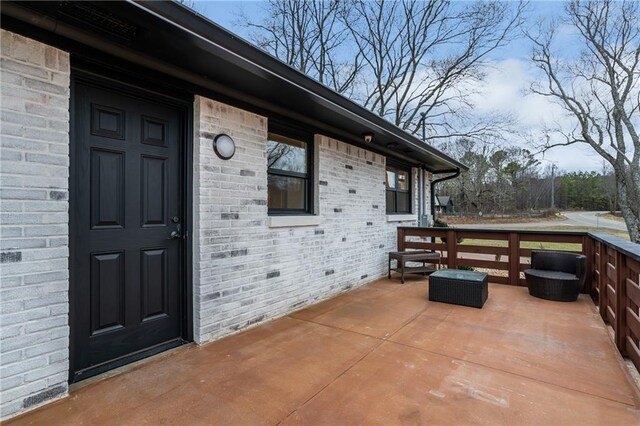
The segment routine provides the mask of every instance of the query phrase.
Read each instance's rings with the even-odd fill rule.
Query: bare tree
[[[523,5],[494,1],[455,3],[444,0],[326,0],[312,1],[290,0],[269,0],[265,9],[266,17],[261,23],[255,23],[246,17],[241,18],[245,26],[254,29],[251,38],[254,43],[296,68],[337,91],[360,101],[363,105],[409,132],[420,135],[423,121],[430,140],[461,136],[496,135],[507,121],[505,116],[485,117],[481,120],[471,119],[469,113],[472,108],[469,95],[478,89],[477,82],[484,77],[483,68],[490,53],[508,42],[521,21]]]
[[[200,12],[200,8],[197,4],[196,0],[173,0],[176,2],[181,4],[186,7],[191,9],[197,12]]]
[[[355,80],[361,67],[361,54],[349,55],[340,52],[348,36],[347,28],[342,24],[340,10],[342,6],[340,0],[318,1],[284,0],[270,0],[266,5],[266,18],[260,23],[255,23],[245,17],[243,21],[244,25],[254,30],[251,35],[252,42],[299,70],[340,93],[352,94]]]
[[[544,85],[533,85],[532,92],[551,98],[564,108],[576,125],[570,131],[559,126],[552,130],[561,136],[560,142],[556,142],[549,136],[544,148],[577,144],[587,144],[610,164],[614,171],[619,204],[632,241],[640,243],[640,138],[637,130],[639,126],[640,93],[638,81],[640,77],[640,3],[633,1],[616,2],[608,1],[592,1],[584,2],[574,0],[566,5],[567,22],[577,30],[583,49],[579,58],[571,62],[559,59],[554,55],[553,44],[556,27],[545,28],[538,34],[527,33],[534,45],[533,61],[546,77]]]
[[[472,106],[469,102],[469,96],[477,87],[476,83],[484,77],[483,68],[487,55],[510,40],[515,28],[520,24],[523,5],[492,1],[463,4],[439,0],[416,1],[352,0],[345,3],[344,21],[352,35],[353,40],[366,65],[363,70],[365,88],[362,102],[365,106],[404,129],[418,134],[424,119],[429,139],[485,134],[498,128],[497,123],[487,119],[471,123],[463,128],[465,114]]]
[[[517,145],[500,141],[474,140],[466,138],[460,138],[438,145],[444,150],[470,167],[468,171],[455,179],[442,182],[437,185],[437,194],[451,196],[458,213],[471,214],[493,214],[497,213],[510,214],[547,210],[551,207],[550,198],[550,178],[541,173],[541,163],[532,152]]]

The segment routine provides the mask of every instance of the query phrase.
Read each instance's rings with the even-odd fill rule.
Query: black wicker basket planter
[[[458,270],[438,270],[430,275],[429,280],[429,300],[433,301],[460,305],[478,308],[482,308],[488,297],[488,277],[486,273]]]
[[[577,300],[585,282],[586,274],[586,256],[564,252],[542,251],[532,251],[532,268],[524,271],[525,276],[530,295],[547,300],[569,302]]]

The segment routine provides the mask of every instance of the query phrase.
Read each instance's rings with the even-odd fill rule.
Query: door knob
[[[176,224],[176,230],[175,230],[171,232],[169,237],[167,238],[170,240],[177,239],[181,239],[182,237],[180,224]]]
[[[170,240],[177,239],[181,239],[182,237],[182,235],[177,231],[172,231],[169,237],[167,238]]]

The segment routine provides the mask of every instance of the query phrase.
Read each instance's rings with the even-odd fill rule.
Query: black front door
[[[184,294],[182,225],[184,212],[181,196],[181,148],[184,131],[184,110],[179,107],[145,98],[138,95],[76,80],[74,87],[73,135],[71,188],[72,306],[72,380],[78,380],[182,343],[184,310],[181,298]]]

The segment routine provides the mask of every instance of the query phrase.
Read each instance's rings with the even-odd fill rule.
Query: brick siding
[[[1,238],[0,261],[0,318],[1,334],[0,357],[0,386],[1,397],[0,419],[67,393],[69,349],[68,305],[68,244],[69,84],[70,71],[69,54],[30,39],[2,30],[0,76],[2,94],[0,129],[1,140],[0,159]]]
[[[387,252],[396,248],[396,222],[386,222],[384,185],[385,157],[320,135],[315,136],[317,209],[320,225],[270,229],[267,212],[267,164],[266,151],[268,120],[264,117],[198,96],[195,103],[194,178],[194,332],[197,343],[206,342],[301,308],[386,275]],[[227,162],[218,158],[212,148],[212,138],[219,133],[226,133],[234,137],[237,147],[235,156]],[[417,205],[417,170],[413,169],[414,211]],[[404,225],[415,225],[415,222],[400,222]]]
[[[388,222],[385,210],[385,157],[323,136],[315,135],[315,201],[319,224],[312,226],[270,228],[267,212],[267,167],[266,150],[268,119],[206,98],[196,97],[194,112],[194,245],[193,250],[194,336],[197,343],[207,342],[296,310],[386,275],[386,252],[395,249],[397,224],[410,225],[416,222]],[[0,173],[1,240],[0,261],[0,389],[1,393],[0,418],[7,418],[67,394],[69,367],[68,179],[69,175],[69,54],[2,29],[0,79],[2,83]],[[233,160],[223,161],[212,150],[212,138],[221,131],[233,136],[238,148]],[[417,170],[413,170],[414,212],[417,198]]]

